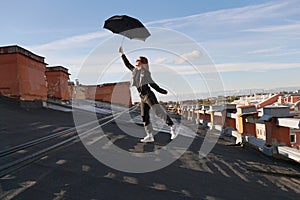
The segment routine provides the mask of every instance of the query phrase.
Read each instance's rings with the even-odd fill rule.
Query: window
[[[291,134],[290,137],[290,142],[292,143],[296,143],[296,135],[295,134]]]

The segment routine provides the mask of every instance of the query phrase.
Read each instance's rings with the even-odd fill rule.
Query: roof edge
[[[10,46],[4,46],[0,47],[0,54],[13,54],[18,53],[30,58],[38,62],[40,62],[47,65],[48,64],[44,62],[45,59],[46,58],[33,53],[30,51],[24,48],[17,45],[12,45]]]

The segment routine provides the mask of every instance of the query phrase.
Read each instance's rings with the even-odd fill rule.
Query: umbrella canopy
[[[142,23],[138,20],[129,16],[125,15],[116,15],[106,20],[104,24],[104,28],[108,29],[114,33],[122,35],[131,39],[136,39],[145,41],[151,34],[149,32]]]

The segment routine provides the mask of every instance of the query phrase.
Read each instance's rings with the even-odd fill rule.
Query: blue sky
[[[49,65],[61,65],[68,68],[71,74],[71,81],[78,77],[82,66],[93,52],[107,41],[112,41],[109,48],[116,49],[115,56],[119,56],[117,52],[120,37],[102,28],[105,19],[117,14],[126,14],[140,19],[147,27],[164,28],[177,34],[183,34],[183,38],[188,38],[200,46],[199,53],[190,46],[185,48],[183,43],[179,40],[176,48],[182,50],[177,54],[192,56],[206,54],[205,58],[210,58],[218,74],[224,90],[236,90],[256,88],[263,88],[290,87],[300,86],[299,78],[300,72],[300,1],[296,0],[275,1],[263,0],[229,0],[214,0],[160,1],[156,0],[152,1],[129,0],[125,1],[80,1],[54,0],[50,1],[36,0],[22,1],[18,0],[0,1],[1,12],[0,14],[1,34],[0,46],[17,44],[39,55],[44,56]],[[169,57],[159,52],[146,51],[154,64],[152,69],[155,80],[176,93],[176,86],[173,79],[168,82],[160,80],[161,69],[155,68],[155,64],[172,66]],[[89,82],[82,76],[82,82],[88,84],[95,84],[103,82],[112,82],[120,80],[120,74],[129,80],[126,69],[120,70],[119,76],[116,75],[119,68],[114,68],[115,72],[107,75],[101,80]],[[146,48],[156,40],[154,33],[146,42],[126,40],[124,44],[124,49],[129,52],[138,46]],[[189,80],[190,84],[196,85],[199,77],[191,72],[187,76],[183,75],[185,80]],[[175,66],[177,73],[187,74],[188,67],[182,70],[183,66]],[[198,87],[192,88],[198,92],[208,92],[200,83]],[[134,61],[136,54],[130,54],[130,60]],[[97,51],[100,58],[106,52]],[[121,60],[116,60],[114,64],[119,65]],[[163,45],[168,46],[167,41],[163,40]]]

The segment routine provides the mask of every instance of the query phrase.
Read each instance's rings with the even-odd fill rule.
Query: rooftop
[[[113,168],[96,159],[85,147],[80,140],[68,144],[46,154],[42,159],[38,159],[13,172],[1,179],[1,198],[18,199],[52,199],[56,196],[67,199],[124,199],[125,195],[129,199],[140,197],[144,199],[197,199],[218,198],[233,199],[239,196],[252,199],[259,198],[288,198],[295,199],[299,196],[298,185],[293,181],[298,180],[300,171],[298,166],[288,162],[270,159],[260,156],[254,151],[247,151],[248,146],[244,146],[243,150],[230,146],[225,140],[219,140],[209,154],[203,158],[199,156],[199,151],[204,141],[204,137],[196,137],[180,158],[161,169],[147,173],[128,173]],[[0,112],[7,113],[0,126],[0,142],[5,149],[39,137],[72,127],[72,114],[55,111],[49,109],[29,110],[20,109],[11,103],[0,99]],[[88,135],[88,140],[93,148],[98,147],[105,153],[111,151],[112,143],[124,151],[137,155],[137,161],[153,153],[147,162],[154,163],[166,162],[158,157],[169,149],[163,147],[169,144],[169,133],[159,128],[159,134],[155,135],[155,144],[141,144],[136,136],[145,134],[142,126],[131,126],[136,123],[142,124],[141,118],[137,117],[138,121],[123,120],[123,119],[118,122],[127,127],[130,133],[139,133],[135,135],[130,135],[118,127],[114,121],[102,127],[103,135],[97,133]],[[188,135],[181,135],[172,142],[172,154],[166,154],[171,158],[184,150],[183,145],[188,139]],[[82,112],[86,121],[90,123],[90,112]],[[181,125],[181,133],[191,131],[188,127]],[[257,181],[263,180],[266,187],[262,187]],[[117,161],[120,163],[126,161],[127,157],[121,158]],[[235,185],[233,189],[232,185],[233,181]]]
[[[34,60],[38,62],[44,63],[47,64],[44,61],[45,58],[41,56],[35,54],[17,45],[14,45],[10,46],[6,46],[0,47],[0,54],[17,54],[15,53],[21,54]]]
[[[48,66],[50,67],[46,67],[46,72],[54,72],[61,71],[67,73],[65,74],[70,74],[68,73],[68,69],[62,66]]]

